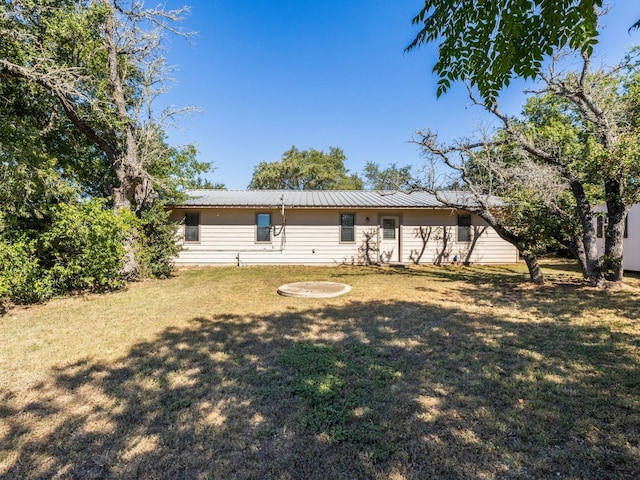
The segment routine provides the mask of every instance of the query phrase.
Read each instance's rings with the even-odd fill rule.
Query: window
[[[271,242],[271,213],[258,213],[256,217],[256,223],[257,227],[256,232],[256,242]]]
[[[355,226],[354,228],[355,220],[355,214],[344,213],[340,215],[340,224],[341,228],[340,241],[343,242],[355,242]]]
[[[382,222],[383,236],[382,234],[383,239],[388,240],[395,240],[396,236],[396,224],[395,219],[391,218],[385,218]]]
[[[628,215],[625,216],[624,227],[624,238],[628,238]]]
[[[200,213],[186,213],[184,221],[185,225],[185,236],[184,238],[185,242],[199,242],[200,240],[199,236],[200,232]]]
[[[469,242],[471,239],[471,215],[458,215],[457,223],[458,227],[457,232],[458,242]]]

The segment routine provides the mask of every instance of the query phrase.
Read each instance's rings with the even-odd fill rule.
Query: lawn
[[[561,264],[548,264],[545,269],[549,282],[540,288],[527,283],[524,267],[424,267],[412,269],[267,267],[184,269],[168,280],[143,282],[118,293],[61,299],[28,309],[14,309],[0,319],[0,477],[13,479],[88,478],[241,479],[366,479],[493,478],[640,479],[640,278],[629,278],[626,288],[604,291],[583,286],[575,273]],[[327,280],[350,284],[352,292],[333,299],[306,299],[277,296],[280,284],[304,280]]]

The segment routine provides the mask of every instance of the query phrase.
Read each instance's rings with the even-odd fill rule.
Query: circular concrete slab
[[[309,281],[305,282],[299,282],[282,285],[278,288],[277,293],[284,296],[311,298],[329,298],[339,296],[350,291],[351,287],[347,285],[339,283],[323,281]]]

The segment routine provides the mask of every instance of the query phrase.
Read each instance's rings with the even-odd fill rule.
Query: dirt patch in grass
[[[415,268],[395,271],[370,268],[309,268],[293,267],[186,269],[168,281],[148,282],[117,294],[60,300],[40,307],[14,311],[0,319],[0,476],[4,478],[168,478],[219,479],[280,478],[284,479],[367,478],[560,478],[587,479],[640,478],[640,280],[631,277],[625,290],[602,291],[584,287],[574,272],[554,266],[547,271],[551,283],[542,287],[530,286],[522,266]],[[353,290],[342,298],[308,299],[277,296],[276,289],[285,282],[323,280],[350,284]]]

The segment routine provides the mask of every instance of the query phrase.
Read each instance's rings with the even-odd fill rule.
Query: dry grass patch
[[[640,478],[640,280],[631,276],[625,289],[605,292],[584,287],[574,273],[557,264],[547,267],[551,283],[540,288],[524,283],[527,275],[521,266],[503,267],[386,269],[284,267],[185,269],[168,281],[150,281],[115,294],[66,299],[24,310],[15,310],[0,319],[0,475],[4,478],[285,478],[560,478]],[[344,282],[353,288],[348,295],[330,299],[306,299],[278,296],[275,289],[284,283],[317,280]]]

